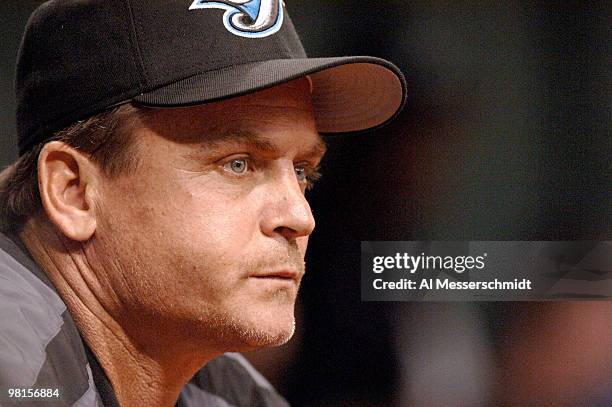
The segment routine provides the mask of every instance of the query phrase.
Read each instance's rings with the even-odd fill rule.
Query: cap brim
[[[244,64],[198,74],[137,96],[132,100],[142,105],[158,107],[177,107],[212,102],[242,95],[274,86],[307,75],[311,78],[313,85],[313,104],[318,130],[323,133],[337,133],[361,131],[381,126],[396,116],[404,105],[406,98],[406,84],[401,71],[393,64],[385,60],[372,57],[344,57],[340,58],[316,58],[271,60]]]

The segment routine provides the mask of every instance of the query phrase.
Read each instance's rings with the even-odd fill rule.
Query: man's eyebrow
[[[201,149],[210,152],[221,149],[226,144],[245,144],[259,151],[266,152],[275,153],[279,151],[279,147],[268,138],[254,132],[247,130],[231,130],[227,131],[209,133],[204,140],[199,143]],[[305,155],[319,156],[323,156],[327,150],[327,145],[320,135],[317,134],[317,140]]]

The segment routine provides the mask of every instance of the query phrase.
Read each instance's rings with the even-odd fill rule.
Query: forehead
[[[215,134],[221,135],[236,129],[255,131],[262,127],[280,131],[303,131],[317,134],[311,99],[309,80],[303,78],[254,93],[221,101],[194,106],[177,108],[149,109],[145,119],[147,127],[159,134],[170,135],[180,141],[188,143],[201,141],[202,136],[211,137]]]

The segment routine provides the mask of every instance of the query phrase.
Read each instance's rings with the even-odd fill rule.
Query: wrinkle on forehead
[[[247,130],[239,130],[232,130],[216,133],[209,133],[205,139],[200,142],[200,148],[212,153],[217,149],[221,150],[226,144],[247,145],[261,152],[265,152],[273,154],[278,154],[282,148],[270,138],[258,133]],[[316,132],[316,139],[312,142],[308,143],[306,156],[322,157],[327,150],[327,146],[323,139]]]

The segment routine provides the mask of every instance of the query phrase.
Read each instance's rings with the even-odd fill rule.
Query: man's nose
[[[295,240],[296,238],[310,235],[314,229],[315,225],[315,221],[310,206],[307,201],[300,185],[296,177],[294,168],[291,164],[291,168],[283,168],[270,184],[266,201],[266,206],[262,212],[261,226],[263,233],[272,237],[280,235],[289,241]]]

